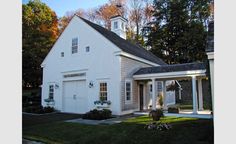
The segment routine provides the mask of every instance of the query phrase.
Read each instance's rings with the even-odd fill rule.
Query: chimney
[[[127,20],[123,17],[119,15],[115,15],[117,16],[114,16],[110,18],[111,24],[111,31],[115,33],[119,36],[124,39],[126,39],[126,28]]]

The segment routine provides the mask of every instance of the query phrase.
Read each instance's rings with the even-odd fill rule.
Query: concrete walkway
[[[129,115],[127,116],[123,116],[109,119],[103,120],[91,120],[79,118],[79,119],[66,120],[65,122],[69,122],[78,123],[92,125],[97,125],[101,124],[110,125],[120,123],[125,120],[129,118],[136,117],[133,115]]]

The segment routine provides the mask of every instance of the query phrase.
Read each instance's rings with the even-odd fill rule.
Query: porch
[[[198,117],[212,118],[211,110],[204,110],[203,105],[203,98],[202,79],[206,79],[206,69],[204,64],[202,63],[189,63],[185,64],[163,65],[162,66],[154,67],[142,68],[135,73],[134,73],[133,77],[135,81],[136,81],[138,85],[143,84],[143,83],[148,85],[149,83],[149,89],[151,88],[153,91],[150,92],[151,102],[151,107],[147,107],[147,105],[143,106],[141,104],[139,112],[135,112],[135,114],[148,114],[148,112],[152,109],[160,108],[161,107],[158,101],[158,96],[160,92],[157,90],[158,85],[157,81],[162,83],[162,89],[161,93],[163,98],[163,102],[162,107],[165,111],[165,115],[170,116]],[[178,114],[168,113],[167,114],[168,106],[171,105],[175,104],[175,98],[174,100],[170,99],[170,96],[168,96],[167,87],[168,89],[168,83],[170,83],[170,81],[176,81],[178,84],[178,80],[191,80],[192,94],[192,109],[185,109],[184,111],[182,108]],[[181,96],[181,86],[179,92]],[[141,102],[143,98],[139,96]],[[143,95],[142,94],[139,90],[139,95]],[[146,97],[145,94],[143,97]],[[142,87],[138,87],[141,88],[142,90]]]

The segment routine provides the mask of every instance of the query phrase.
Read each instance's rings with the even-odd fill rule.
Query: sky
[[[74,11],[80,8],[85,9],[85,10],[91,8],[96,7],[103,4],[108,2],[108,0],[40,0],[43,2],[47,4],[51,9],[55,11],[58,17],[60,17],[64,16],[67,11]],[[22,0],[23,4],[25,4],[30,0]]]

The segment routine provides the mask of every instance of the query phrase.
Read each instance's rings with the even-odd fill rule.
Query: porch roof
[[[167,78],[165,79],[172,78],[180,78],[187,77],[195,75],[196,76],[205,76],[206,68],[205,64],[203,63],[186,63],[184,64],[178,64],[168,65],[164,65],[153,67],[148,67],[139,69],[138,71],[134,73],[133,77],[136,79],[162,78]]]

